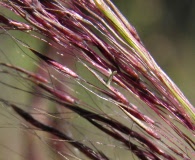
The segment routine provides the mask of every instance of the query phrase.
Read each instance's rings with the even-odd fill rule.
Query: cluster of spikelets
[[[13,30],[27,34],[47,44],[53,52],[49,54],[39,52],[33,48],[23,39],[12,37],[18,45],[31,51],[30,57],[35,56],[38,60],[30,59],[39,63],[40,71],[36,71],[32,72],[18,66],[0,61],[1,74],[9,74],[13,78],[17,76],[27,84],[31,84],[37,90],[23,90],[15,86],[1,81],[7,88],[20,91],[27,92],[43,100],[53,102],[56,106],[55,110],[60,115],[56,115],[48,113],[44,115],[50,119],[63,119],[54,124],[43,121],[22,107],[22,104],[11,102],[9,99],[1,98],[1,103],[6,107],[11,107],[17,115],[23,118],[29,128],[49,133],[47,137],[58,139],[58,143],[62,143],[60,147],[50,145],[52,149],[64,159],[91,159],[95,160],[124,159],[123,155],[123,151],[113,154],[117,150],[122,150],[139,159],[149,159],[153,160],[162,159],[174,160],[179,159],[189,160],[195,158],[195,143],[194,139],[195,121],[195,111],[193,107],[177,87],[158,66],[144,46],[134,28],[119,11],[110,0],[1,0],[0,5],[4,8],[10,10],[19,17],[24,19],[15,20],[5,13],[0,15],[0,31],[10,35]],[[67,117],[63,112],[71,112],[80,118],[82,122],[78,121],[73,124],[74,118]],[[70,128],[62,129],[66,121],[76,128],[73,132]],[[31,107],[36,108],[35,102],[36,98],[30,103]],[[79,134],[86,134],[83,139],[75,136]],[[91,133],[94,137],[89,139]],[[60,59],[58,53],[63,56]],[[79,73],[78,68],[82,68]],[[81,96],[86,92],[86,96]],[[90,100],[95,101],[92,104]],[[66,144],[70,145],[68,148]]]

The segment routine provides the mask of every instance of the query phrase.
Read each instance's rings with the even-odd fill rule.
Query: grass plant
[[[10,53],[9,47],[5,52],[1,49],[0,76],[1,89],[10,92],[9,96],[1,94],[0,99],[3,110],[1,114],[11,117],[16,123],[11,122],[22,134],[25,142],[19,142],[26,147],[17,153],[21,159],[81,159],[104,160],[117,159],[168,160],[176,160],[180,159],[191,160],[195,157],[195,143],[194,139],[195,123],[195,109],[180,90],[158,65],[143,44],[134,28],[110,0],[1,0],[0,5],[3,10],[0,15],[0,25],[1,37],[5,37],[5,41],[10,41],[15,49]],[[17,65],[16,56],[22,61],[22,65]],[[41,44],[42,48],[37,48],[37,42]],[[34,144],[35,139],[39,140]],[[11,56],[16,57],[11,60]]]

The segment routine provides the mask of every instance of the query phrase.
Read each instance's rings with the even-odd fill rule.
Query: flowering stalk
[[[195,110],[179,89],[160,68],[143,45],[135,29],[125,18],[114,5],[110,0],[53,0],[49,1],[43,0],[2,0],[0,5],[15,13],[18,17],[23,18],[25,21],[10,18],[8,15],[0,14],[1,30],[11,37],[19,45],[30,51],[28,55],[31,61],[39,61],[45,63],[39,65],[44,74],[33,72],[12,64],[1,62],[1,73],[16,77],[25,84],[38,88],[40,92],[33,91],[27,87],[23,89],[1,80],[2,84],[15,90],[23,91],[45,100],[53,103],[57,105],[55,109],[60,113],[60,116],[54,116],[48,111],[45,115],[58,119],[62,119],[66,118],[62,112],[64,108],[76,114],[90,126],[98,132],[107,137],[107,144],[110,138],[123,148],[129,153],[132,153],[140,159],[166,159],[170,160],[179,159],[193,159],[195,148],[195,142],[193,139],[195,127]],[[29,112],[21,108],[23,104],[16,102],[11,102],[9,99],[1,98],[2,105],[10,107],[31,126],[48,133],[64,143],[68,143],[74,148],[78,149],[83,156],[78,155],[71,149],[66,153],[62,149],[56,148],[56,153],[60,154],[65,159],[73,158],[82,159],[82,156],[97,160],[108,159],[113,159],[111,151],[106,151],[95,144],[106,143],[94,135],[95,143],[91,139],[86,142],[78,140],[73,130],[69,136],[67,130],[59,129],[37,118]],[[42,53],[30,46],[27,42],[16,37],[12,36],[12,30],[23,32],[45,43],[55,50],[52,54]],[[66,65],[67,60],[60,57],[57,53],[63,56],[68,55],[72,62],[82,68],[82,73],[79,73],[74,67]],[[79,122],[76,126],[70,119],[67,121],[77,128],[77,133],[82,132]],[[84,71],[96,80],[95,84],[91,78],[86,78]],[[80,88],[86,92],[90,96],[82,98],[83,93]],[[96,99],[92,105],[88,99]],[[36,108],[33,103],[32,102],[31,107]],[[71,87],[71,83],[74,83],[74,88]],[[140,101],[135,104],[133,100]],[[37,59],[30,58],[34,55]],[[87,130],[84,124],[84,130]]]

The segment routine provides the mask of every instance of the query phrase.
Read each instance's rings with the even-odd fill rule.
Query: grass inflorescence
[[[195,155],[195,143],[194,139],[195,121],[195,110],[179,89],[162,70],[156,63],[141,41],[135,29],[120,12],[110,0],[2,0],[0,6],[6,10],[0,16],[0,29],[2,34],[10,37],[17,48],[16,52],[7,55],[2,51],[4,59],[0,61],[1,77],[0,83],[16,97],[15,99],[4,96],[0,97],[3,108],[11,108],[10,114],[20,123],[28,142],[37,137],[52,153],[51,159],[56,159],[52,156],[56,154],[63,159],[88,159],[99,160],[136,158],[141,159],[166,159],[171,160],[182,159],[191,160]],[[22,54],[28,59],[26,63],[31,63],[32,68],[17,65],[14,60],[10,61],[9,56]],[[47,159],[45,154],[37,153],[38,144],[25,145],[31,148],[31,154],[23,153],[29,159],[43,158]],[[31,42],[31,37],[50,49],[36,49]],[[27,94],[31,99],[30,103],[23,100],[25,96],[19,96],[20,92]],[[15,86],[16,82],[9,79],[15,79],[20,84]],[[21,37],[14,33],[20,33],[25,36]],[[41,130],[49,134],[39,134]]]

